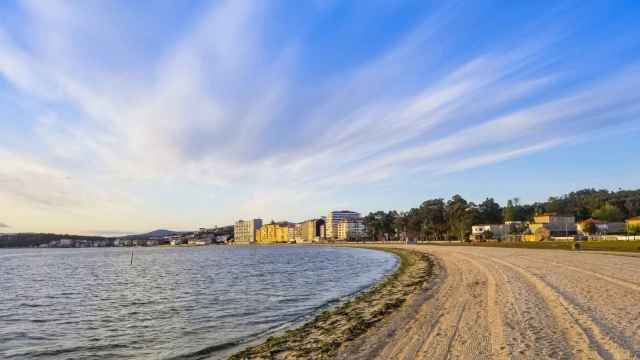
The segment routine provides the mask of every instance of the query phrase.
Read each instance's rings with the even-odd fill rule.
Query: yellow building
[[[311,219],[298,224],[296,224],[295,237],[295,241],[298,243],[309,243],[320,240],[320,226],[324,224],[324,220]]]
[[[626,220],[625,223],[626,223],[627,231],[630,232],[637,229],[640,229],[640,216],[638,216]]]
[[[640,216],[638,216],[626,220],[626,222],[627,224],[632,226],[635,225],[640,225]]]
[[[289,243],[290,238],[290,233],[293,233],[294,225],[287,222],[281,223],[274,223],[266,224],[261,227],[256,232],[256,242],[260,244]]]
[[[534,223],[529,224],[529,229],[534,235],[539,229],[543,228],[549,230],[553,236],[567,234],[565,235],[575,234],[576,230],[575,216],[564,216],[553,213],[543,213],[535,216],[534,219]]]

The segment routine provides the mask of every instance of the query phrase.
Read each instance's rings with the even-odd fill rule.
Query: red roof
[[[554,212],[543,212],[545,213],[541,213],[535,216],[555,216],[558,214]]]
[[[601,224],[605,224],[606,222],[597,219],[589,218],[591,219],[587,219],[580,222],[577,224],[584,224],[588,223]]]

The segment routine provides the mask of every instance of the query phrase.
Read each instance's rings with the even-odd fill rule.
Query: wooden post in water
[[[134,264],[133,263],[133,251],[132,249],[131,254],[130,265]]]

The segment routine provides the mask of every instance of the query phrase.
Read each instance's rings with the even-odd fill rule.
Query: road
[[[411,247],[433,255],[438,265],[432,287],[418,295],[383,325],[371,329],[362,341],[355,343],[341,354],[341,358],[358,359],[619,359],[640,359],[640,257],[622,256],[598,253],[540,250],[421,245]]]

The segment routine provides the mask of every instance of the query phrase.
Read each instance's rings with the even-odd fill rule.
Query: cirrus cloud
[[[166,34],[157,23],[148,32],[159,34],[151,41],[121,9],[127,2],[79,4],[26,1],[15,10],[30,27],[0,25],[0,76],[7,84],[0,91],[24,96],[32,101],[27,123],[21,130],[29,133],[29,145],[0,149],[4,165],[0,169],[0,196],[34,207],[80,209],[96,206],[129,207],[149,200],[146,188],[206,188],[205,193],[237,193],[237,201],[218,196],[234,213],[247,214],[287,209],[282,216],[294,211],[298,203],[330,198],[336,188],[384,182],[407,173],[441,176],[540,152],[595,135],[604,130],[637,122],[640,117],[638,58],[602,69],[596,65],[608,52],[599,50],[591,67],[571,68],[579,58],[571,53],[591,50],[587,41],[575,42],[581,35],[547,17],[536,18],[538,31],[531,33],[530,23],[511,29],[519,38],[494,33],[491,42],[473,41],[451,34],[457,24],[479,20],[453,6],[436,7],[399,32],[393,40],[353,60],[351,65],[334,65],[325,77],[305,68],[318,65],[316,43],[310,39],[338,4],[311,7],[303,25],[277,22],[283,10],[271,2],[223,1],[181,13],[176,33]],[[630,37],[627,43],[608,45],[614,53],[639,45]],[[140,22],[172,12],[140,14]]]

